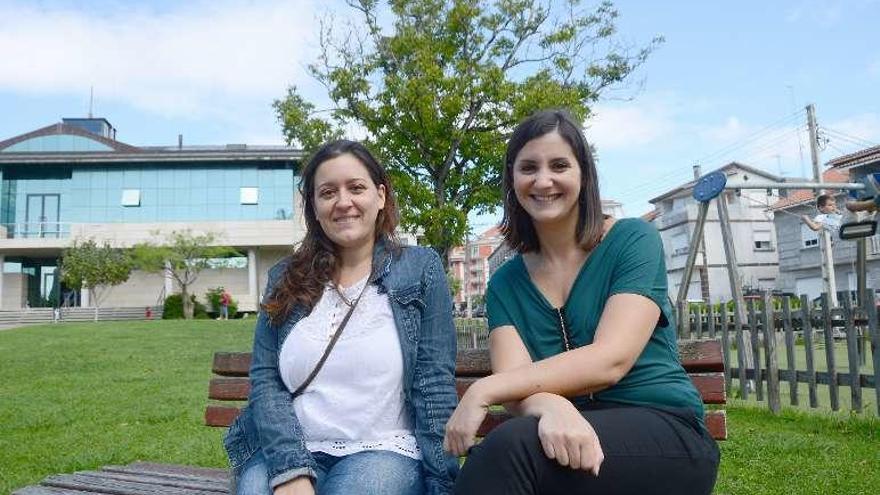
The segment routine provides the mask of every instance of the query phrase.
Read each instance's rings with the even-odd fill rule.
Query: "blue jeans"
[[[364,451],[340,457],[318,452],[311,453],[317,464],[316,495],[349,495],[353,494],[374,495],[419,495],[423,493],[423,481],[420,461],[389,451]],[[234,475],[235,480],[234,495],[272,495],[264,455],[259,449]]]

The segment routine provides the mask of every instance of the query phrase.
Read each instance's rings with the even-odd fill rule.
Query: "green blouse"
[[[679,361],[672,310],[667,293],[667,280],[662,242],[655,227],[640,219],[631,218],[618,220],[582,266],[575,280],[567,300],[561,308],[554,308],[531,280],[521,255],[515,257],[500,267],[490,280],[486,295],[489,330],[508,325],[514,326],[534,361],[547,358],[569,349],[591,344],[606,302],[612,295],[624,293],[641,295],[650,299],[661,309],[661,315],[645,348],[629,372],[614,386],[593,394],[595,400],[650,406],[691,408],[702,424],[704,414],[702,400]],[[613,330],[626,332],[626,327]]]

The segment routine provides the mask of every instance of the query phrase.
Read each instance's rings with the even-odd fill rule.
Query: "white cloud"
[[[730,143],[740,139],[757,130],[744,124],[736,116],[729,116],[722,125],[709,126],[702,129],[699,133],[702,138],[717,143]]]
[[[0,5],[0,58],[4,61],[0,75],[0,90],[29,94],[88,94],[88,87],[94,85],[97,100],[110,100],[168,117],[189,117],[212,116],[232,120],[241,116],[236,104],[267,105],[269,101],[282,95],[288,84],[310,82],[303,65],[313,59],[316,16],[311,2],[306,0],[249,2],[233,0],[184,2],[172,11],[158,12],[130,6],[117,6],[104,12],[52,8],[30,3],[9,3]]]
[[[649,99],[640,99],[622,104],[600,104],[593,108],[594,115],[587,123],[587,136],[600,152],[618,149],[623,149],[646,145],[657,141],[674,132],[676,127],[673,117],[669,108],[664,102]]]

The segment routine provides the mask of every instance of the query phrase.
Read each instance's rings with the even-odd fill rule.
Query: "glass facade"
[[[51,135],[34,137],[17,143],[2,149],[0,153],[5,152],[78,152],[103,151],[113,151],[113,148],[96,140],[81,136],[64,134],[65,135]]]
[[[87,223],[272,220],[292,218],[295,170],[282,166],[270,167],[245,164],[203,164],[86,166],[52,170],[35,167],[9,167],[4,171],[0,199],[0,218],[11,235],[18,237],[51,236],[57,232],[63,236],[70,223]],[[241,204],[242,188],[257,188],[257,204]],[[133,190],[139,191],[139,205],[134,207],[129,200]]]

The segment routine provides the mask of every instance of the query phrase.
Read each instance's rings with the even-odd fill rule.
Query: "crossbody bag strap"
[[[322,356],[309,375],[305,380],[293,393],[294,397],[299,396],[311,383],[314,379],[325,363],[329,355],[342,333],[369,284],[369,279],[361,293],[355,301],[351,304],[350,308],[332,337],[325,350]]]

